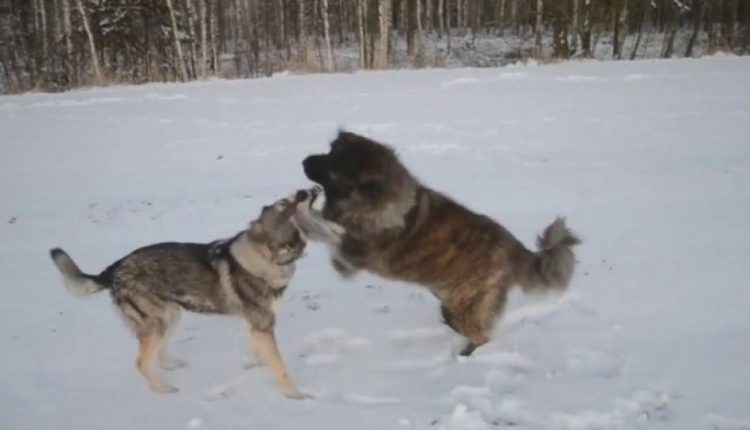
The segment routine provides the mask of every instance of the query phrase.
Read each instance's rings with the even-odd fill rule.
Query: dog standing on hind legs
[[[326,242],[332,250],[333,267],[347,278],[362,269],[386,278],[424,285],[440,300],[443,319],[452,329],[468,340],[460,355],[468,355],[489,340],[496,317],[502,313],[508,291],[517,284],[526,292],[566,289],[573,275],[575,263],[573,247],[581,242],[560,217],[550,224],[538,238],[536,251],[529,250],[504,227],[490,218],[472,211],[450,198],[424,185],[409,172],[390,147],[354,133],[341,131],[331,144],[328,153],[311,155],[302,162],[306,176],[324,188],[325,204],[320,212],[306,207],[294,214],[295,221],[310,239]]]
[[[157,362],[165,371],[186,366],[186,362],[168,356],[165,343],[178,324],[182,309],[199,313],[234,315],[247,320],[250,340],[249,359],[259,360],[269,368],[283,395],[297,399],[309,397],[298,390],[290,377],[279,351],[274,332],[277,305],[294,274],[296,261],[302,256],[307,242],[291,219],[299,208],[312,204],[319,190],[313,189],[298,191],[295,195],[263,208],[259,217],[246,229],[229,239],[205,243],[160,243],[140,248],[112,264],[98,275],[84,274],[64,250],[56,248],[49,252],[67,287],[75,295],[86,296],[108,289],[117,309],[140,342],[136,365],[151,390],[162,393],[177,392],[177,388],[167,383],[157,375],[154,366]]]

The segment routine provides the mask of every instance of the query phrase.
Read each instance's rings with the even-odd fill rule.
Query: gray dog
[[[299,392],[289,375],[278,349],[274,333],[276,306],[295,272],[295,263],[303,254],[307,242],[291,219],[300,207],[311,205],[320,190],[299,190],[295,195],[263,208],[259,217],[246,229],[229,239],[206,243],[159,243],[138,249],[112,264],[98,275],[84,274],[64,250],[57,248],[50,251],[52,259],[62,274],[66,287],[75,294],[84,296],[108,289],[117,308],[138,339],[140,347],[136,365],[153,391],[165,393],[178,391],[155,374],[154,365],[157,358],[161,367],[168,370],[184,367],[186,362],[169,357],[164,346],[180,319],[181,309],[200,313],[236,315],[245,319],[249,324],[250,344],[248,350],[251,360],[260,360],[267,365],[285,396],[298,399],[309,397]]]

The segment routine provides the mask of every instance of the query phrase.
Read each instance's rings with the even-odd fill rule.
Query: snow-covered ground
[[[747,282],[750,230],[750,58],[713,58],[694,60],[562,64],[542,67],[383,72],[107,88],[56,95],[33,94],[0,98],[0,266],[3,294],[0,306],[0,429],[20,429],[483,429],[496,427],[570,429],[750,429],[750,286]],[[242,369],[245,338],[240,320],[188,315],[175,337],[172,350],[192,365],[164,375],[182,390],[174,395],[151,394],[134,367],[136,343],[114,312],[106,293],[85,301],[67,295],[47,254],[48,247],[63,245],[87,271],[95,272],[137,246],[165,240],[206,241],[231,235],[257,214],[260,206],[306,183],[299,162],[310,152],[323,151],[340,125],[393,144],[420,179],[501,222],[531,247],[535,235],[558,214],[563,214],[586,241],[579,249],[580,265],[569,292],[564,297],[540,299],[514,294],[494,340],[464,361],[452,357],[458,339],[441,323],[435,299],[425,290],[365,276],[347,282],[336,277],[321,246],[310,246],[284,301],[278,328],[281,349],[298,384],[316,399],[302,402],[282,399],[264,368]]]

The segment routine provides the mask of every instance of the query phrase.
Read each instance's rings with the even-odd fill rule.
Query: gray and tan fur
[[[345,277],[363,270],[388,278],[420,284],[430,289],[440,299],[443,318],[450,327],[469,340],[461,355],[468,355],[488,341],[496,318],[502,311],[509,290],[516,284],[528,292],[566,289],[573,275],[575,260],[572,248],[581,241],[566,227],[564,219],[558,217],[538,238],[537,251],[529,250],[507,230],[494,220],[470,210],[448,197],[420,183],[399,160],[391,148],[359,135],[342,131],[332,143],[328,153],[308,156],[303,163],[306,176],[323,187],[326,199],[322,211],[304,210],[295,214],[295,221],[310,238],[327,242],[332,249],[332,264]]]
[[[290,219],[299,208],[311,204],[318,190],[303,190],[263,208],[259,217],[246,229],[229,239],[206,243],[159,243],[138,249],[117,261],[97,275],[84,274],[65,251],[58,248],[51,250],[51,257],[61,273],[66,287],[76,295],[84,296],[108,289],[118,310],[139,341],[140,348],[136,364],[152,390],[158,392],[174,392],[178,390],[157,375],[154,368],[157,360],[161,368],[169,370],[185,366],[185,362],[170,357],[166,350],[166,342],[178,323],[182,309],[199,313],[233,315],[246,319],[250,340],[248,350],[251,361],[261,361],[269,368],[284,395],[293,398],[304,398],[293,382],[280,355],[275,338],[276,305],[294,275],[295,263],[303,254],[307,242]]]

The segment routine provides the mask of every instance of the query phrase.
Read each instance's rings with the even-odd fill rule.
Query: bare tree
[[[76,69],[77,71],[74,55],[74,49],[71,28],[70,0],[63,0],[62,6],[63,24],[63,30],[65,41],[65,45],[66,49],[65,54],[65,63],[67,71],[66,75],[71,85],[78,86],[78,79]]]
[[[552,3],[548,9],[552,16],[553,30],[553,36],[554,58],[567,59],[570,55],[570,49],[568,43],[568,29],[569,25],[568,12],[568,6],[567,2],[558,2],[556,3]]]
[[[180,76],[183,82],[188,80],[188,76],[187,72],[179,34],[173,5],[172,0],[166,0],[166,4],[169,9],[173,37],[177,59],[178,64],[177,65]]]
[[[542,58],[543,54],[542,40],[543,28],[543,13],[544,7],[543,0],[536,0],[536,12],[535,35],[535,48],[536,52],[535,54],[537,58]]]
[[[197,34],[195,25],[194,12],[193,0],[185,0],[186,13],[188,21],[188,27],[190,34],[190,41],[191,63],[191,74],[194,79],[197,75],[196,67],[197,51]]]
[[[634,60],[636,58],[639,47],[641,43],[643,32],[644,27],[648,21],[651,14],[652,5],[649,3],[643,5],[643,11],[638,27],[638,33],[636,37],[636,40],[632,49],[630,57],[630,60]]]
[[[438,0],[438,33],[439,37],[442,37],[445,28],[444,13],[445,4],[445,0]]]
[[[690,38],[687,44],[685,53],[685,57],[691,57],[693,53],[694,46],[700,31],[701,24],[704,18],[706,9],[706,2],[701,0],[692,0],[691,12],[693,20],[693,30],[691,34]]]
[[[613,50],[613,58],[618,60],[622,58],[622,47],[626,25],[628,0],[620,0],[621,5],[621,9],[613,11],[613,44],[612,42]]]
[[[391,0],[380,0],[378,9],[379,23],[379,32],[380,36],[376,58],[376,67],[383,69],[388,67],[389,63],[388,57],[389,51],[389,47],[391,12]]]
[[[579,24],[578,15],[579,17],[579,4],[580,0],[572,0],[572,6],[571,23],[572,31],[570,32],[571,36],[570,41],[570,52],[575,53],[578,48]]]
[[[98,55],[95,42],[94,37],[89,24],[89,20],[85,11],[82,0],[77,0],[77,6],[82,19],[83,25],[88,39],[90,52],[94,69],[95,78],[98,85],[103,84],[104,80],[99,63]]]
[[[201,31],[201,78],[204,79],[207,77],[208,51],[208,24],[209,20],[207,10],[206,0],[198,0],[200,9]]]
[[[324,32],[324,39],[326,47],[326,67],[327,71],[335,71],[334,67],[333,52],[331,43],[330,32],[329,11],[328,4],[328,0],[321,0],[322,12],[321,10],[322,16]]]
[[[583,17],[583,24],[580,33],[582,56],[589,59],[593,55],[592,46],[592,31],[591,8],[592,10],[591,0],[584,0],[582,11]]]
[[[298,33],[298,61],[300,64],[305,62],[307,59],[308,44],[307,37],[306,16],[305,11],[305,6],[306,0],[298,0],[297,5],[298,3],[297,27]]]
[[[415,10],[416,31],[415,40],[414,54],[416,57],[416,62],[421,64],[421,55],[423,32],[422,19],[421,0],[415,0],[416,5]],[[412,59],[412,64],[416,63]]]
[[[366,45],[367,47],[365,36],[365,24],[366,20],[365,16],[366,10],[362,0],[357,0],[357,25],[359,40],[359,48],[360,68],[364,69],[367,68],[366,53]]]

